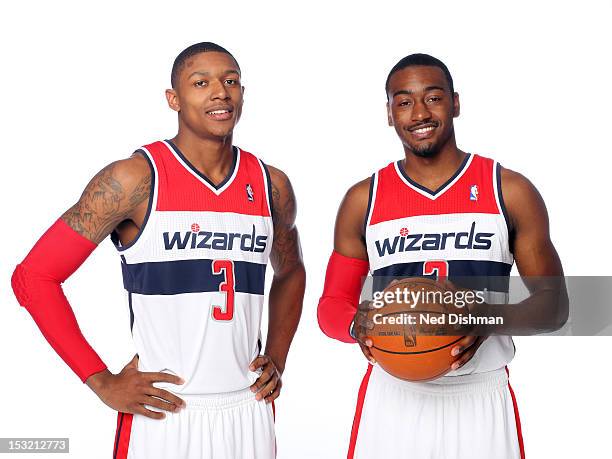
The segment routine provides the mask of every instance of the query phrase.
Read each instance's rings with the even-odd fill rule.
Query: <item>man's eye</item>
[[[429,102],[439,102],[441,99],[442,98],[437,96],[433,96],[428,99]]]
[[[402,106],[406,106],[410,105],[410,101],[402,101],[397,105]]]
[[[199,80],[195,82],[194,81],[194,86],[199,87],[201,87],[206,86],[207,82],[203,80]]]
[[[237,80],[233,79],[227,79],[225,80],[226,84],[230,85],[234,85],[237,84]]]

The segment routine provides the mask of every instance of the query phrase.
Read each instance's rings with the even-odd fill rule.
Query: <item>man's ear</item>
[[[458,117],[460,113],[460,108],[459,95],[456,91],[453,95],[453,117]]]
[[[178,96],[175,90],[173,89],[166,89],[165,94],[167,101],[169,107],[173,110],[177,112],[180,112],[180,104]]]
[[[244,102],[244,98],[245,86],[241,86],[241,92],[242,98],[241,96],[240,104],[236,106],[236,122],[238,122],[240,120],[242,112],[242,110]]]
[[[389,102],[387,102],[386,105],[387,110],[388,124],[390,126],[394,126],[390,107]]]

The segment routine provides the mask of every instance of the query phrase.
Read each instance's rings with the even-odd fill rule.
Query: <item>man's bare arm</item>
[[[518,270],[530,292],[531,296],[519,305],[526,312],[517,325],[524,321],[523,325],[536,331],[553,331],[563,326],[568,317],[568,299],[561,261],[550,237],[548,213],[544,202],[539,192],[531,182],[519,173],[506,169],[502,169],[501,177],[502,185],[502,192],[510,221],[513,252]]]
[[[274,230],[274,240],[270,260],[275,273],[275,278],[280,278],[289,273],[299,270],[303,270],[303,262],[297,227],[295,223],[297,214],[296,200],[292,186],[287,176],[281,171],[269,165],[272,193],[272,206]]]
[[[61,266],[65,272],[72,273],[101,241],[120,223],[127,220],[138,220],[137,216],[143,214],[142,206],[146,207],[150,193],[151,173],[146,160],[138,153],[130,158],[114,162],[103,169],[89,182],[78,202],[61,216],[62,224],[58,226],[54,225],[37,244],[16,271],[16,280],[30,280],[21,298],[49,342],[65,361],[78,363],[85,354],[91,362],[97,356],[81,334],[73,312],[61,289],[60,283],[64,278],[57,278],[48,274],[59,270],[60,262],[64,264],[70,258],[70,267]],[[167,382],[182,385],[182,380],[177,376],[164,373],[146,373],[138,371],[136,356],[131,362],[116,375],[105,369],[87,373],[82,376],[86,383],[108,406],[119,411],[139,414],[156,419],[164,418],[165,414],[146,409],[145,404],[167,411],[176,411],[184,405],[183,401],[168,391],[153,387],[154,382]],[[73,253],[79,240],[88,250],[82,249],[80,257],[65,257],[56,259],[58,247],[65,249],[65,253]],[[28,294],[30,290],[34,292],[44,291],[46,297],[32,300]],[[37,261],[46,258],[46,267]],[[137,226],[141,226],[141,221],[136,221]]]
[[[269,167],[272,188],[273,208],[274,238],[270,259],[274,272],[269,298],[270,315],[266,347],[266,354],[270,355],[281,372],[284,370],[286,358],[292,338],[295,333],[301,314],[306,279],[298,231],[296,224],[297,205],[292,186],[287,176],[281,171],[273,167]]]
[[[251,369],[263,368],[262,374],[252,387],[258,392],[257,397],[271,401],[278,397],[281,386],[280,376],[284,370],[288,351],[300,319],[305,287],[305,273],[296,221],[296,200],[290,181],[282,171],[269,166],[271,180],[274,233],[273,244],[270,258],[274,273],[269,296],[269,320],[265,356],[260,357],[253,362]]]
[[[505,320],[503,326],[496,326],[494,330],[497,333],[526,335],[534,333],[549,332],[559,329],[567,321],[569,308],[568,299],[561,261],[550,238],[548,214],[543,199],[533,184],[521,174],[507,169],[501,169],[502,194],[508,214],[511,246],[518,270],[531,295],[523,301],[515,305],[485,305],[481,308],[477,307],[475,312],[480,315],[501,317]]]
[[[344,256],[364,260],[368,260],[367,251],[365,241],[364,227],[368,203],[369,193],[371,178],[368,178],[356,184],[351,187],[346,194],[339,208],[336,220],[334,239],[334,250]]]
[[[350,259],[368,261],[365,233],[366,214],[368,210],[369,193],[371,184],[371,178],[367,178],[352,186],[347,192],[340,205],[336,220],[334,236],[334,252]],[[370,306],[370,302],[363,302],[357,309],[351,326],[353,330],[352,336],[356,337],[364,356],[373,364],[375,360],[370,351],[372,340],[367,337],[370,324],[367,318],[368,310]],[[364,279],[354,279],[355,292],[358,286],[360,291]],[[348,306],[344,303],[339,303],[344,308]],[[356,276],[351,269],[351,277]],[[358,267],[357,272],[364,268]],[[350,308],[356,305],[349,305]]]
[[[509,217],[513,251],[517,267],[521,276],[563,276],[563,271],[560,259],[550,238],[548,213],[544,202],[540,194],[533,184],[521,174],[508,169],[502,168],[501,176],[502,186],[502,192]]]
[[[116,227],[121,222],[132,217],[134,212],[149,198],[151,182],[151,173],[145,158],[135,153],[132,157],[111,163],[96,174],[86,187],[77,203],[65,212],[61,218],[74,230],[94,243],[98,244],[108,236]]]

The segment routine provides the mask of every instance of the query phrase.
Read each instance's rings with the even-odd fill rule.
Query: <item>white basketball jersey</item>
[[[208,394],[241,390],[252,384],[258,376],[247,368],[261,350],[260,325],[264,294],[265,271],[271,249],[273,236],[270,180],[266,166],[252,154],[234,147],[234,162],[228,177],[216,186],[197,170],[170,141],[159,141],[141,148],[152,169],[152,188],[148,212],[140,232],[133,242],[123,247],[114,239],[121,257],[124,285],[128,292],[131,315],[132,334],[139,357],[139,370],[177,374],[186,381],[184,385],[158,385],[180,394]]]
[[[376,277],[400,278],[438,275],[449,279],[474,277],[480,281],[490,279],[491,284],[485,286],[487,290],[486,300],[491,303],[506,303],[508,295],[508,279],[513,263],[513,257],[510,251],[507,219],[501,191],[500,165],[490,159],[469,153],[455,174],[436,191],[430,190],[409,179],[399,161],[390,164],[373,175],[365,230],[370,269],[376,281]],[[491,336],[481,346],[473,358],[458,370],[447,373],[448,376],[491,371],[505,366],[514,356],[514,346],[511,336]]]

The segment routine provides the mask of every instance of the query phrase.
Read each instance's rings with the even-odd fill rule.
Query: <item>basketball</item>
[[[428,278],[408,278],[393,282],[378,296],[382,299],[368,314],[368,319],[374,321],[374,328],[368,334],[372,341],[371,353],[382,368],[393,376],[410,381],[425,381],[435,379],[449,372],[456,356],[451,356],[452,346],[462,339],[464,335],[449,336],[449,330],[453,330],[449,317],[466,313],[466,308],[457,308],[451,299],[457,290],[447,285]],[[460,331],[467,330],[463,326]]]

